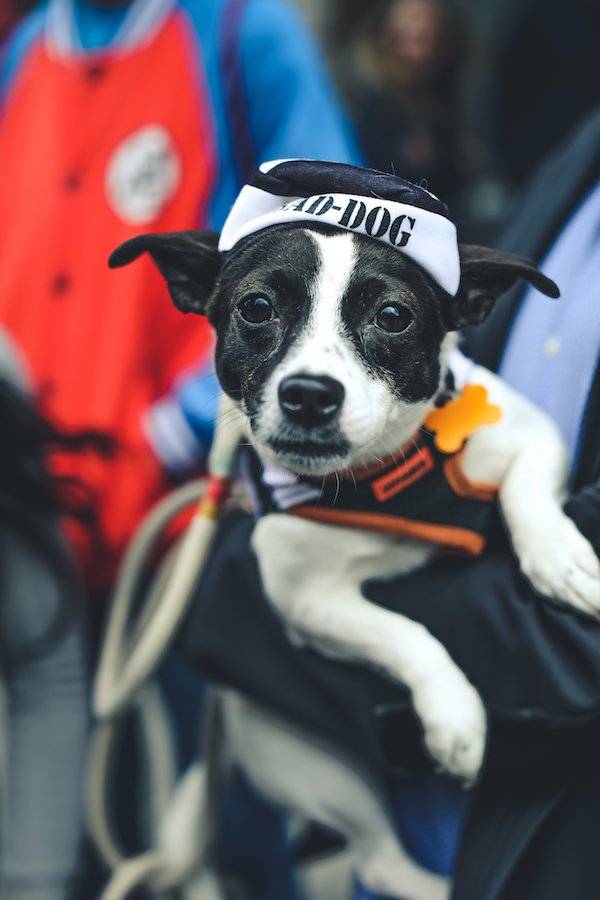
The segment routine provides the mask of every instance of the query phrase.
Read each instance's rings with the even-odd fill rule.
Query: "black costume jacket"
[[[310,488],[309,499],[298,498],[293,504],[280,509],[275,493],[262,476],[262,461],[252,449],[247,450],[245,471],[251,480],[253,494],[258,502],[260,515],[284,512],[324,524],[359,529],[435,543],[444,555],[478,556],[485,548],[487,536],[497,519],[497,485],[475,484],[467,480],[461,465],[463,448],[453,453],[444,453],[437,448],[434,435],[425,429],[420,429],[413,439],[396,454],[357,472],[340,477],[320,478],[298,477],[296,486]]]
[[[500,530],[483,555],[475,560],[439,560],[428,569],[392,583],[367,585],[364,592],[374,601],[421,621],[441,641],[482,694],[489,710],[490,736],[484,773],[477,791],[457,862],[453,900],[596,900],[600,894],[600,622],[535,596],[521,576]],[[262,595],[256,562],[248,546],[252,520],[238,513],[224,523],[179,644],[180,653],[202,674],[232,685],[343,746],[387,774],[402,766],[428,768],[406,693],[369,671],[322,658],[311,651],[292,648]],[[539,260],[573,209],[600,175],[600,111],[596,111],[540,169],[501,243],[501,248]],[[582,450],[567,511],[600,554],[600,376],[597,372],[588,406]],[[488,323],[468,336],[467,348],[477,361],[495,369],[522,292],[517,288],[503,298]]]

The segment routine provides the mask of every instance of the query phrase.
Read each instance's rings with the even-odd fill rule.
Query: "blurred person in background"
[[[162,279],[148,258],[121,272],[108,270],[107,257],[121,242],[142,232],[205,228],[219,229],[246,176],[264,159],[301,156],[360,161],[354,138],[326,76],[312,40],[295,10],[276,0],[136,0],[132,2],[49,0],[22,19],[5,44],[0,70],[2,109],[0,132],[0,319],[22,350],[32,374],[32,389],[41,411],[54,426],[69,434],[90,430],[110,437],[115,448],[111,459],[84,448],[74,453],[52,452],[50,462],[54,476],[79,480],[96,503],[94,519],[67,522],[70,543],[83,578],[94,620],[93,638],[124,547],[141,518],[170,484],[169,470],[189,471],[199,464],[203,442],[198,437],[198,400],[192,385],[211,381],[212,334],[206,322],[174,310]],[[199,682],[175,670],[168,684],[178,701],[183,765],[196,750]],[[119,791],[121,829],[127,848],[139,846],[129,800],[135,780],[129,770]],[[210,418],[215,414],[215,388],[209,389]],[[82,893],[86,900],[96,892],[89,883]],[[188,403],[175,402],[181,392]]]
[[[46,476],[42,453],[49,440],[60,440],[31,409],[25,391],[24,368],[4,332],[0,330],[0,651],[3,701],[0,728],[0,812],[2,823],[0,839],[0,896],[5,900],[67,900],[73,896],[81,871],[83,769],[87,729],[87,667],[83,641],[81,592],[58,525],[59,486]]]
[[[112,460],[102,460],[89,453],[52,459],[55,472],[79,477],[98,497],[98,528],[70,532],[91,595],[105,597],[123,547],[143,514],[167,486],[163,461],[150,447],[142,426],[143,417],[183,374],[208,362],[213,339],[205,322],[183,318],[170,304],[164,286],[149,260],[142,260],[128,272],[112,272],[105,263],[112,249],[139,232],[220,227],[245,175],[261,160],[291,156],[326,157],[348,161],[358,159],[353,140],[309,36],[294,10],[272,0],[135,0],[131,4],[50,0],[22,21],[6,45],[0,79],[4,104],[0,135],[0,318],[24,350],[45,415],[65,430],[91,429],[112,436],[117,449]]]
[[[392,171],[417,183],[425,178],[431,191],[446,198],[450,204],[467,172],[464,147],[461,139],[460,78],[464,62],[466,33],[462,21],[453,10],[437,0],[395,0],[385,11],[374,36],[374,67],[375,83],[363,87],[355,102],[355,119],[359,136],[369,165],[382,171]]]
[[[366,5],[363,0],[353,0],[352,4],[334,3],[330,20],[329,41],[334,71],[354,120],[367,163],[374,168],[400,175],[425,186],[448,204],[462,240],[483,244],[489,243],[510,202],[509,186],[502,174],[491,143],[486,134],[480,87],[484,39],[474,17],[449,0],[386,0]]]
[[[600,872],[594,835],[600,833],[600,781],[595,763],[600,746],[600,626],[597,613],[572,611],[540,601],[510,561],[498,555],[483,562],[481,570],[440,573],[424,590],[437,594],[435,603],[487,603],[488,609],[479,622],[488,626],[498,667],[510,665],[512,698],[497,717],[498,744],[494,746],[494,712],[490,745],[491,769],[483,773],[480,788],[470,800],[454,798],[418,782],[396,794],[402,828],[411,824],[402,807],[407,801],[419,828],[411,833],[413,850],[422,863],[456,876],[455,899],[493,896],[501,900],[561,900],[566,896],[595,900]],[[565,509],[600,557],[600,269],[600,108],[593,109],[537,168],[497,244],[499,249],[531,258],[562,290],[558,302],[549,301],[534,288],[519,283],[501,299],[483,327],[466,330],[464,349],[478,362],[499,373],[505,381],[555,419],[570,454],[571,472]],[[498,711],[498,688],[480,658],[481,674]],[[513,735],[507,746],[505,739],[511,706]],[[425,601],[421,584],[411,602]],[[429,837],[424,839],[424,825],[429,820]],[[366,893],[355,900],[373,900]]]

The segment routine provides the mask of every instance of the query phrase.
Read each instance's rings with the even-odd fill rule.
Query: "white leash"
[[[175,753],[169,719],[159,688],[152,677],[165,654],[185,614],[211,544],[219,515],[230,493],[237,466],[237,450],[243,431],[243,419],[232,402],[223,394],[219,419],[208,462],[209,480],[190,482],[164,499],[146,518],[129,546],[122,565],[110,611],[94,687],[92,706],[95,722],[89,750],[86,792],[87,827],[100,855],[112,874],[100,900],[124,900],[135,887],[144,884],[158,897],[165,890],[185,884],[205,860],[211,837],[214,800],[206,762],[197,762],[176,782]],[[138,714],[147,756],[152,848],[132,858],[125,858],[110,816],[109,802],[115,748],[127,713],[134,711]],[[132,622],[132,607],[147,558],[165,527],[178,512],[198,499],[200,505],[173,556],[167,560],[136,619]],[[220,894],[215,877],[206,868],[195,881],[194,900],[217,900]],[[212,745],[217,715],[215,699],[209,696],[206,740]]]

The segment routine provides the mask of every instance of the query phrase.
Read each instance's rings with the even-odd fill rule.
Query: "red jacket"
[[[121,450],[111,463],[86,455],[55,461],[90,485],[100,497],[100,544],[89,534],[76,540],[92,586],[102,589],[110,582],[119,553],[143,514],[165,487],[160,467],[145,444],[140,424],[141,414],[167,391],[174,376],[207,353],[213,340],[206,322],[174,310],[159,275],[147,257],[122,270],[110,271],[106,265],[109,254],[123,241],[143,231],[159,232],[221,225],[239,190],[239,147],[249,145],[258,161],[296,156],[359,162],[344,119],[322,71],[312,43],[292,9],[273,0],[164,0],[158,3],[133,2],[125,15],[131,26],[128,40],[105,32],[116,11],[75,2],[75,14],[95,18],[100,42],[110,40],[108,48],[83,51],[64,16],[69,3],[50,1],[22,21],[0,59],[0,89],[6,98],[0,138],[0,316],[27,355],[46,411],[58,425],[71,430],[96,429],[114,436]]]
[[[92,453],[54,460],[55,467],[80,477],[100,498],[100,526],[104,547],[94,543],[88,532],[73,536],[89,580],[97,590],[109,584],[120,551],[143,514],[165,488],[163,472],[145,442],[140,424],[142,412],[168,389],[173,376],[208,352],[212,339],[205,319],[183,315],[173,308],[161,277],[147,257],[124,269],[112,272],[103,262],[117,245],[142,231],[168,231],[198,227],[207,204],[216,166],[212,126],[188,49],[181,21],[175,14],[152,43],[132,54],[66,63],[50,57],[43,43],[38,44],[18,75],[3,119],[0,146],[0,317],[27,354],[44,409],[58,426],[66,430],[95,429],[115,437],[119,449],[114,460],[101,460]],[[147,165],[163,168],[149,194],[141,194],[141,211],[129,195],[128,178],[145,176],[135,153],[147,154]],[[135,104],[122,102],[135,95]]]

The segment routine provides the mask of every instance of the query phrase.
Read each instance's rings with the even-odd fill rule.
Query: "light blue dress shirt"
[[[532,287],[527,288],[501,360],[500,374],[508,383],[550,414],[561,430],[574,462],[577,458],[588,398],[600,355],[600,181],[586,196],[561,231],[540,265],[543,272],[557,283],[562,294],[558,300],[549,299]]]

